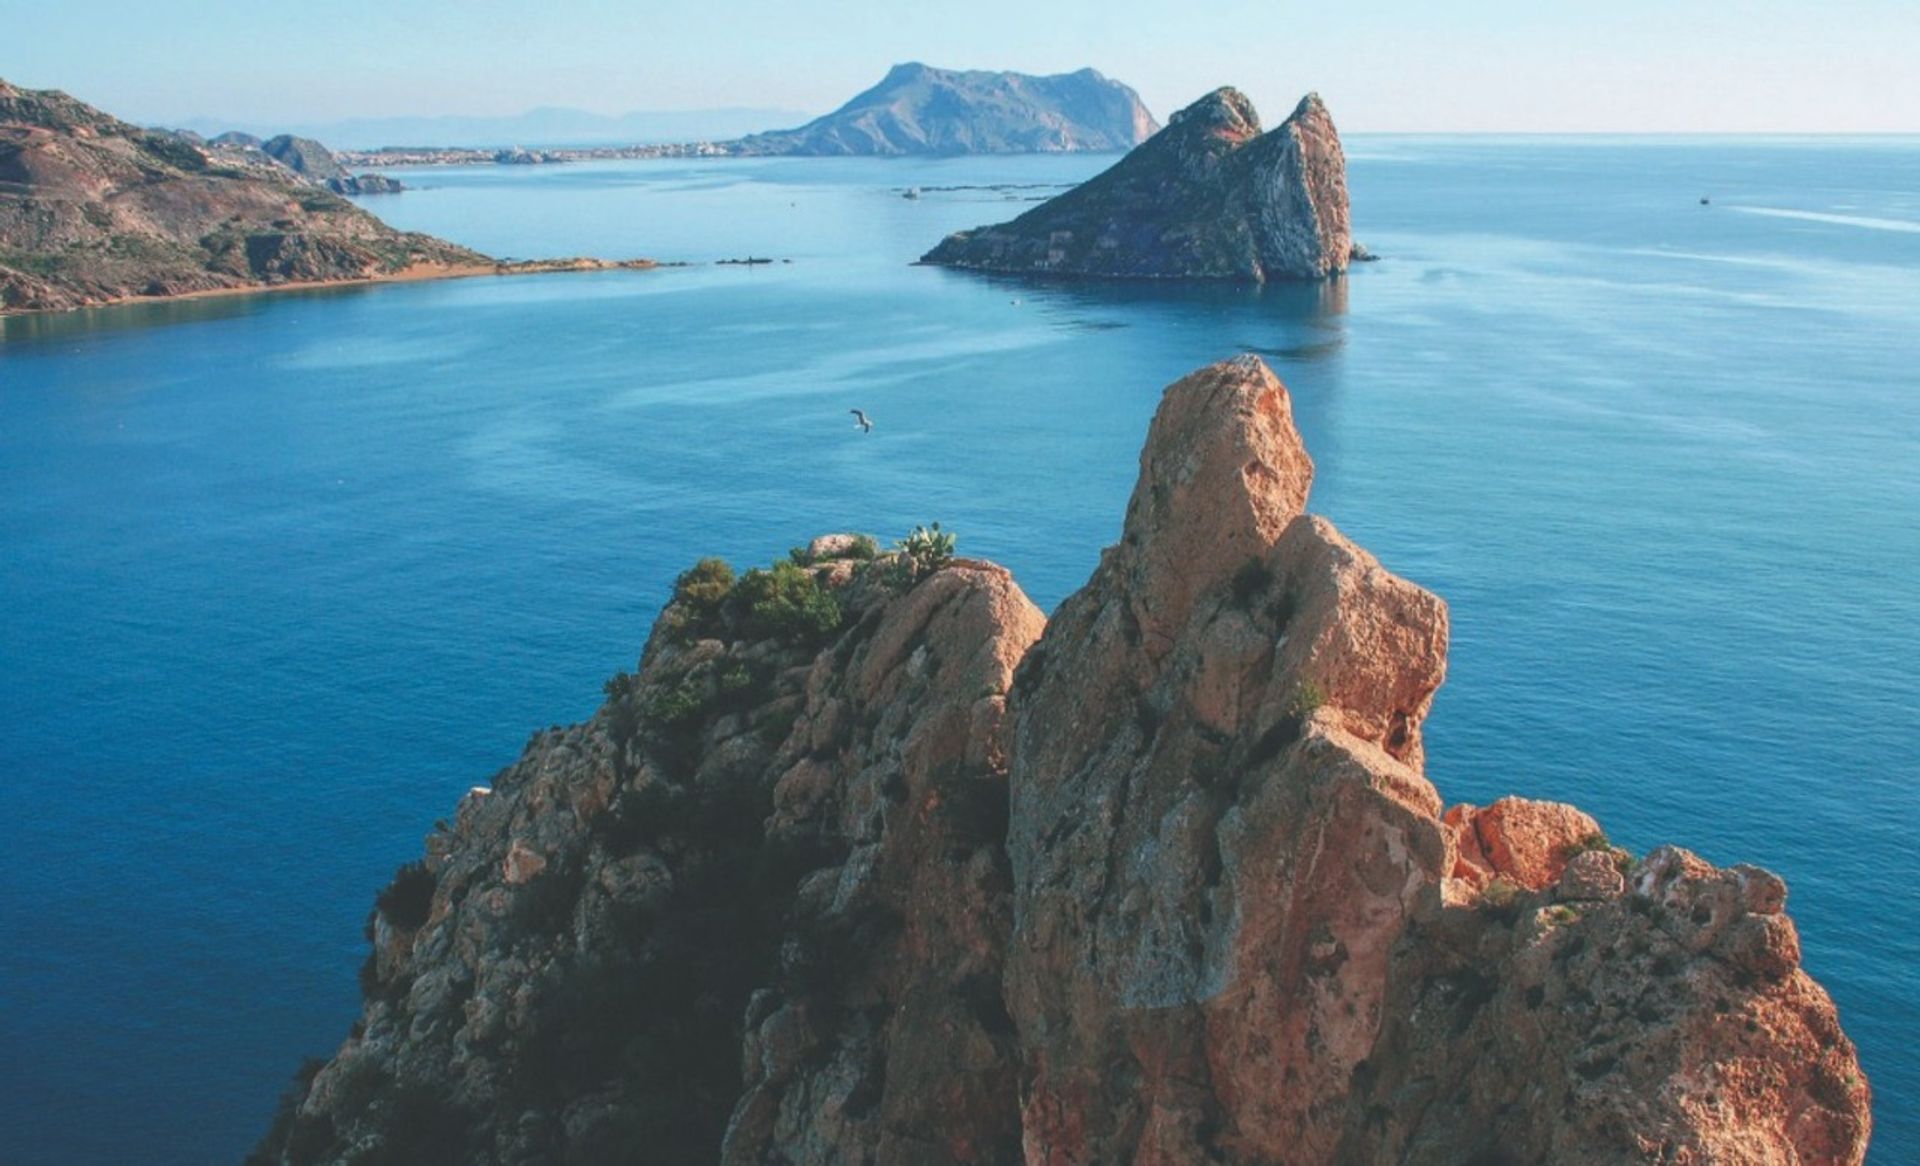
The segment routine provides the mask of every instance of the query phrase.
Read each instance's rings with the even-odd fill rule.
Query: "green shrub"
[[[1324,687],[1315,680],[1307,679],[1301,682],[1295,690],[1289,703],[1288,710],[1291,714],[1304,720],[1326,703],[1328,695]]]
[[[882,577],[888,584],[899,587],[909,587],[947,565],[952,559],[957,537],[949,532],[943,532],[938,521],[926,527],[916,526],[906,537],[895,544],[894,551],[882,565],[885,573]]]
[[[724,559],[709,557],[701,560],[677,578],[674,590],[675,601],[685,604],[694,614],[705,616],[717,614],[736,581],[735,571]]]
[[[752,638],[780,638],[799,643],[812,643],[824,639],[840,626],[842,615],[837,599],[806,569],[790,561],[777,563],[769,569],[750,569],[735,586],[729,604],[738,615],[742,633]]]
[[[855,536],[846,554],[847,558],[859,561],[871,561],[879,555],[879,547],[877,542],[872,536],[861,534]]]
[[[706,699],[700,685],[690,678],[683,678],[674,685],[656,691],[646,704],[645,711],[648,718],[657,727],[668,729],[680,729],[699,719],[705,711]]]

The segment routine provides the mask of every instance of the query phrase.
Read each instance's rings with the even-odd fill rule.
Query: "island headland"
[[[227,293],[342,283],[653,266],[646,260],[614,262],[582,258],[505,262],[428,235],[394,230],[324,186],[327,175],[310,176],[243,144],[212,147],[171,132],[135,127],[59,92],[24,90],[0,80],[0,312],[59,311],[142,298]],[[289,155],[316,167],[323,159],[303,152]]]
[[[1142,279],[1210,279],[1258,282],[1280,279],[1318,279],[1343,273],[1353,259],[1367,257],[1352,239],[1344,155],[1334,122],[1317,94],[1308,94],[1283,124],[1264,134],[1252,103],[1234,88],[1220,88],[1175,114],[1165,128],[1103,173],[1006,223],[954,233],[922,257],[922,263],[1009,274]]]
[[[1049,621],[997,565],[956,558],[945,534],[920,530],[888,554],[868,539],[830,535],[744,577],[710,559],[681,576],[633,674],[616,675],[590,721],[536,734],[518,761],[466,797],[380,896],[368,921],[363,1014],[332,1058],[307,1065],[252,1162],[1095,1163],[1861,1163],[1870,1133],[1870,1091],[1829,997],[1803,970],[1782,880],[1754,866],[1715,867],[1677,846],[1629,855],[1576,807],[1517,798],[1448,807],[1425,775],[1422,724],[1447,666],[1448,608],[1305,510],[1313,474],[1281,382],[1251,356],[1202,369],[1168,388],[1151,423],[1119,540]]]
[[[833,112],[795,129],[752,135],[733,143],[732,153],[816,156],[1124,151],[1149,138],[1159,127],[1133,89],[1090,68],[1067,74],[1038,76],[1003,71],[947,70],[912,62],[894,66],[880,82]]]

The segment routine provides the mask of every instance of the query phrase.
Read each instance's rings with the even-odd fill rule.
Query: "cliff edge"
[[[383,894],[370,920],[365,1013],[333,1058],[307,1067],[255,1162],[1021,1163],[1860,1163],[1868,1143],[1870,1092],[1828,997],[1803,971],[1781,880],[1753,866],[1719,870],[1677,847],[1630,857],[1577,808],[1516,798],[1448,809],[1425,775],[1421,725],[1445,671],[1447,608],[1304,510],[1313,475],[1283,385],[1251,357],[1201,370],[1168,388],[1151,426],[1120,540],[1048,622],[1000,567],[950,558],[935,536],[877,556],[872,543],[836,535],[743,578],[711,560],[683,574],[634,675],[617,676],[590,722],[537,735],[517,763],[473,794]]]
[[[1344,154],[1331,118],[1317,94],[1308,94],[1283,124],[1264,134],[1252,102],[1233,88],[1222,87],[1174,115],[1166,127],[1100,175],[1008,222],[954,233],[921,258],[922,263],[1011,274],[1121,278],[1180,278],[1252,281],[1323,278],[1344,272],[1357,253],[1351,234]]]

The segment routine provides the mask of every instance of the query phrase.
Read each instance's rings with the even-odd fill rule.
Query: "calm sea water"
[[[763,562],[817,532],[853,528],[894,536],[933,518],[959,531],[963,551],[1004,560],[1044,607],[1078,586],[1117,531],[1145,425],[1163,384],[1204,362],[1255,350],[1287,380],[1320,475],[1313,503],[1394,568],[1450,600],[1456,629],[1450,676],[1430,722],[1430,772],[1450,801],[1517,793],[1579,802],[1634,849],[1678,840],[1717,862],[1757,861],[1787,876],[1810,970],[1834,992],[1878,1090],[1876,1163],[1920,1159],[1920,929],[1915,929],[1920,743],[1920,140],[1579,140],[1355,139],[1350,149],[1360,236],[1387,259],[1326,288],[1031,287],[907,265],[948,230],[1003,218],[1109,159],[646,163],[422,173],[417,191],[367,204],[392,220],[506,255],[645,254],[695,265],[654,272],[475,281],[186,303],[4,322],[0,372],[0,794],[7,876],[0,909],[0,1161],[17,1164],[232,1162],[254,1141],[301,1056],[330,1052],[355,1014],[361,924],[374,890],[466,789],[514,758],[530,730],[590,713],[604,677],[632,663],[674,573],[705,553]],[[748,254],[793,261],[750,269],[710,263]],[[852,431],[849,407],[875,416],[870,438]]]

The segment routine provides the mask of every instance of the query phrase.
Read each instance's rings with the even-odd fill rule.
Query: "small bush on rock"
[[[839,628],[842,615],[837,599],[806,569],[791,561],[777,563],[769,569],[750,569],[734,588],[730,603],[738,614],[741,631],[750,638],[778,638],[800,643],[813,643],[823,639]]]

